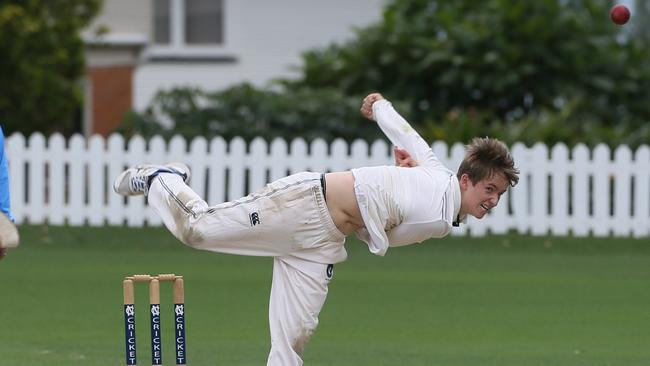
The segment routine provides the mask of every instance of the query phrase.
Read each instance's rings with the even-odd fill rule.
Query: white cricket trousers
[[[345,236],[336,228],[327,208],[319,173],[301,172],[268,184],[263,188],[241,199],[210,206],[182,181],[180,175],[165,173],[159,174],[152,182],[148,195],[148,202],[160,216],[171,233],[185,244],[197,249],[230,254],[274,257],[273,277],[270,297],[269,318],[272,345],[266,366],[284,366],[303,365],[302,354],[304,347],[318,325],[318,316],[324,304],[333,272],[333,264],[344,261],[347,256],[344,246]]]

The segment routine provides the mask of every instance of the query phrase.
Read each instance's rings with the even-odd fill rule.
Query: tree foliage
[[[293,80],[283,80],[271,90],[240,87],[211,95],[205,107],[196,107],[204,115],[178,119],[167,98],[174,93],[162,94],[150,108],[150,112],[163,107],[181,131],[185,128],[178,122],[196,118],[221,121],[210,132],[228,135],[257,133],[267,137],[324,134],[322,136],[375,137],[361,129],[368,126],[357,122],[360,98],[372,91],[379,91],[401,106],[400,110],[429,140],[466,141],[477,135],[489,135],[511,142],[577,142],[639,145],[650,141],[650,37],[641,32],[627,32],[609,20],[610,0],[541,0],[531,1],[509,0],[392,0],[387,4],[380,22],[357,30],[356,37],[348,42],[306,52],[301,76]],[[153,122],[156,113],[149,113],[147,119]],[[243,125],[227,124],[227,120],[237,121]],[[245,99],[233,97],[244,91]]]
[[[189,139],[198,135],[206,137],[221,136],[228,139],[238,136],[248,140],[261,136],[269,139],[280,137],[291,139],[301,137],[310,140],[318,137],[330,140],[342,138],[348,141],[364,137],[371,140],[379,138],[381,134],[376,127],[367,120],[363,119],[358,111],[361,99],[344,95],[333,89],[323,88],[316,89],[302,88],[279,91],[258,89],[249,84],[240,84],[222,91],[208,92],[191,88],[180,88],[158,92],[151,106],[142,113],[130,113],[118,131],[127,136],[138,134],[148,137],[155,135],[161,135],[168,138],[177,133]],[[168,122],[166,129],[164,120]]]
[[[0,4],[0,119],[7,132],[20,132],[28,134],[34,131],[49,132],[57,131],[66,133],[70,130],[74,118],[82,103],[82,95],[79,82],[85,68],[83,48],[84,44],[80,36],[80,31],[87,26],[100,9],[101,0],[3,0]]]
[[[498,135],[506,140],[574,142],[592,138],[612,143],[626,142],[634,144],[641,142],[638,132],[644,132],[645,143],[650,141],[647,125],[650,120],[650,39],[638,34],[627,38],[608,18],[609,0],[547,0],[529,1],[507,0],[469,1],[393,0],[385,10],[382,22],[359,31],[356,39],[347,43],[305,53],[304,77],[294,84],[315,87],[335,87],[348,94],[362,93],[370,89],[381,90],[390,97],[409,101],[414,122],[419,122],[430,139],[465,140],[476,134]]]

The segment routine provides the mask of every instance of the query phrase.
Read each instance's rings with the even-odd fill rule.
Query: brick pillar
[[[88,70],[88,77],[90,84],[90,100],[92,120],[91,134],[99,134],[105,137],[112,133],[116,127],[120,124],[126,112],[132,108],[133,73],[135,66],[116,66],[90,67]]]

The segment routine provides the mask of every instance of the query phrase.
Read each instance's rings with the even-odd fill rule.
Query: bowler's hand
[[[412,158],[408,152],[408,151],[401,149],[397,147],[394,147],[395,163],[396,166],[403,167],[414,167],[418,165],[416,161]]]
[[[384,99],[384,98],[381,94],[377,93],[371,93],[363,99],[362,105],[360,109],[362,115],[366,118],[370,120],[374,120],[372,106],[374,102]]]

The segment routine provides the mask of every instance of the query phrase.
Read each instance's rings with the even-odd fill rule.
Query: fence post
[[[104,222],[105,212],[103,208],[105,204],[104,201],[105,194],[112,194],[112,186],[105,187],[108,179],[105,176],[104,168],[106,155],[104,149],[104,139],[98,135],[94,135],[89,140],[87,156],[86,177],[85,181],[87,185],[86,190],[87,194],[86,211],[86,218],[90,226],[102,226]]]
[[[127,199],[126,214],[127,225],[134,227],[141,227],[144,225],[146,212],[145,209],[145,201],[142,197],[136,196],[138,197],[131,197]],[[136,162],[145,162],[152,163],[147,158],[145,146],[146,144],[145,140],[140,136],[134,136],[129,141],[127,145],[127,151],[125,155],[126,161],[126,166],[132,165]]]
[[[107,190],[107,203],[104,208],[107,221],[109,225],[123,225],[126,218],[124,206],[124,198],[114,193],[113,186],[113,181],[124,168],[128,161],[126,156],[125,143],[124,139],[121,135],[113,134],[108,138],[106,154]]]
[[[569,212],[569,208],[571,204],[569,192],[570,188],[569,181],[570,167],[571,163],[569,159],[569,152],[568,147],[564,144],[558,144],[553,147],[551,154],[551,158],[549,166],[551,167],[551,187],[550,191],[551,197],[551,210],[550,215],[551,231],[553,235],[567,235],[569,232],[569,223],[570,217]]]
[[[514,228],[520,233],[527,233],[530,229],[530,197],[530,165],[525,163],[533,160],[529,155],[529,149],[523,144],[517,143],[512,146],[511,152],[520,171],[519,182],[517,186],[512,190],[511,194],[514,223]]]
[[[215,137],[210,142],[210,155],[208,167],[209,171],[208,176],[208,182],[209,186],[207,188],[208,194],[206,199],[207,203],[213,205],[226,201],[226,181],[225,177],[226,161],[228,157],[227,152],[227,144],[223,138],[219,137]]]
[[[242,138],[236,137],[230,143],[230,154],[228,154],[227,163],[227,168],[229,172],[229,182],[227,196],[228,200],[238,199],[246,194],[246,184],[247,182],[245,178],[247,154],[246,153],[246,143]]]
[[[591,229],[595,236],[603,237],[609,235],[611,227],[610,212],[611,197],[610,192],[610,184],[612,180],[611,170],[610,151],[609,146],[600,143],[594,150],[591,167],[592,165],[593,188],[591,200],[593,207],[593,217]]]
[[[69,216],[67,205],[65,198],[66,187],[65,168],[68,160],[66,156],[67,154],[64,137],[58,133],[52,135],[49,140],[49,150],[48,157],[49,175],[48,180],[43,182],[47,188],[47,193],[49,198],[48,217],[48,223],[51,225],[63,225],[65,222],[65,218]]]
[[[635,237],[641,237],[650,235],[650,146],[643,146],[636,150],[633,173],[634,172],[635,181],[633,194],[635,206],[634,209],[634,220],[633,231]]]
[[[250,145],[250,152],[248,160],[247,158],[248,163],[249,175],[248,174],[249,182],[248,186],[249,188],[249,193],[264,187],[267,182],[266,175],[268,164],[267,144],[265,140],[259,137],[253,140]]]
[[[590,165],[588,148],[583,144],[578,144],[573,150],[573,183],[572,187],[573,197],[573,212],[572,219],[573,234],[580,237],[588,235],[591,227],[589,216],[589,204],[590,200],[589,189],[589,175]]]
[[[608,217],[612,224],[611,228],[614,234],[618,236],[630,236],[632,229],[632,219],[630,211],[631,210],[632,188],[631,184],[632,180],[633,165],[632,152],[627,146],[619,146],[615,151],[613,168],[612,181],[614,185],[614,192],[613,196],[614,204],[614,215]]]
[[[45,171],[45,158],[47,155],[45,139],[41,133],[36,133],[30,136],[29,142],[30,152],[31,152],[28,163],[29,167],[28,172],[29,176],[28,185],[28,199],[25,206],[28,210],[30,224],[43,224],[46,219],[46,213],[43,208],[46,206],[43,182],[46,182]]]

